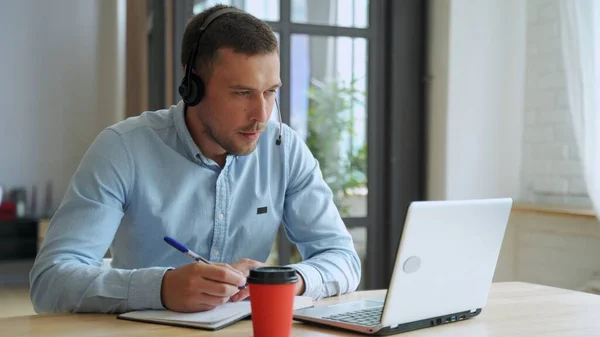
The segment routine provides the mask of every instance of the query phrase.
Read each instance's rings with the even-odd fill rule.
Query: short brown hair
[[[205,82],[210,75],[210,68],[218,56],[218,49],[223,48],[231,48],[236,52],[253,55],[278,51],[278,42],[271,28],[268,24],[248,13],[242,12],[232,12],[219,17],[212,22],[205,31],[199,42],[199,47],[194,67],[197,74],[202,76]],[[194,16],[187,24],[184,33],[181,51],[181,65],[185,66],[197,40],[200,33],[200,28],[204,22],[210,15],[218,10],[226,8],[233,8],[235,6],[215,5]]]

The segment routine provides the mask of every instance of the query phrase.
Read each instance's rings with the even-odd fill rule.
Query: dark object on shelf
[[[15,218],[13,219],[8,219],[0,220],[0,260],[8,260],[35,259],[37,252],[38,219],[32,218]]]
[[[0,221],[5,220],[11,220],[15,218],[16,218],[16,205],[11,201],[3,201],[0,205]]]
[[[16,213],[17,217],[25,217],[27,210],[27,193],[25,188],[13,188],[9,193],[9,198],[16,206]]]

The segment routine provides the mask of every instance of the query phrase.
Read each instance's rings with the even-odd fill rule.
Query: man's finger
[[[220,264],[216,264],[216,265],[224,267],[231,270],[232,271],[233,271],[237,273],[244,274],[243,272],[239,270],[234,268],[232,265],[227,264],[223,264],[219,263]],[[246,275],[244,275],[244,276],[248,276]]]
[[[240,301],[246,299],[249,295],[249,290],[247,289],[243,289],[231,297],[231,301],[234,302]]]
[[[222,283],[230,284],[236,286],[242,286],[246,283],[246,279],[242,273],[233,270],[222,266],[212,265],[208,265],[203,268],[201,276],[206,279]]]
[[[230,297],[213,296],[213,295],[208,294],[204,293],[205,294],[201,294],[198,300],[199,304],[207,305],[208,306],[217,307],[229,301]]]
[[[257,267],[264,266],[266,266],[266,264],[261,262],[250,259],[244,258],[232,264],[231,267],[243,273],[245,277],[248,277],[251,270]]]
[[[241,269],[243,270],[238,270],[238,272],[240,272],[246,279],[249,275],[250,271],[250,269],[246,268]]]
[[[240,291],[237,286],[226,283],[204,279],[199,286],[201,293],[213,296],[222,297],[230,297],[234,295]]]
[[[206,311],[214,309],[217,306],[200,303],[201,304],[199,304],[188,311],[185,311],[190,313]]]

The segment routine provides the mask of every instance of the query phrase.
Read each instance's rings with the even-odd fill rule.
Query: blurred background
[[[235,5],[270,23],[280,42],[282,88],[278,93],[283,121],[299,132],[317,158],[364,264],[360,289],[387,288],[406,211],[410,201],[503,197],[513,197],[515,202],[496,271],[494,281],[525,281],[600,294],[600,224],[598,220],[600,201],[600,103],[600,3],[592,0],[233,0],[225,1],[191,0],[4,0],[0,5],[0,101],[0,304],[0,316],[32,314],[28,291],[28,273],[49,223],[83,154],[101,129],[147,110],[163,109],[178,102],[177,86],[181,80],[180,43],[186,23],[195,14],[217,3]],[[300,258],[292,245],[281,231],[268,262],[284,264]]]

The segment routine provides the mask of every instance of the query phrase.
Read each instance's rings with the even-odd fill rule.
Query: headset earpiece
[[[237,8],[226,8],[224,9],[218,10],[207,18],[204,23],[200,28],[200,33],[194,46],[192,51],[189,56],[186,64],[185,75],[178,89],[178,91],[186,105],[193,106],[199,104],[204,95],[205,87],[201,78],[193,72],[194,62],[196,58],[200,44],[200,40],[208,26],[217,18],[223,14],[236,12],[239,13],[245,13]]]
[[[200,77],[193,73],[191,73],[189,79],[185,78],[182,82],[179,88],[179,92],[181,96],[183,101],[189,106],[194,106],[198,104],[201,100],[204,94],[204,86],[202,81]]]

